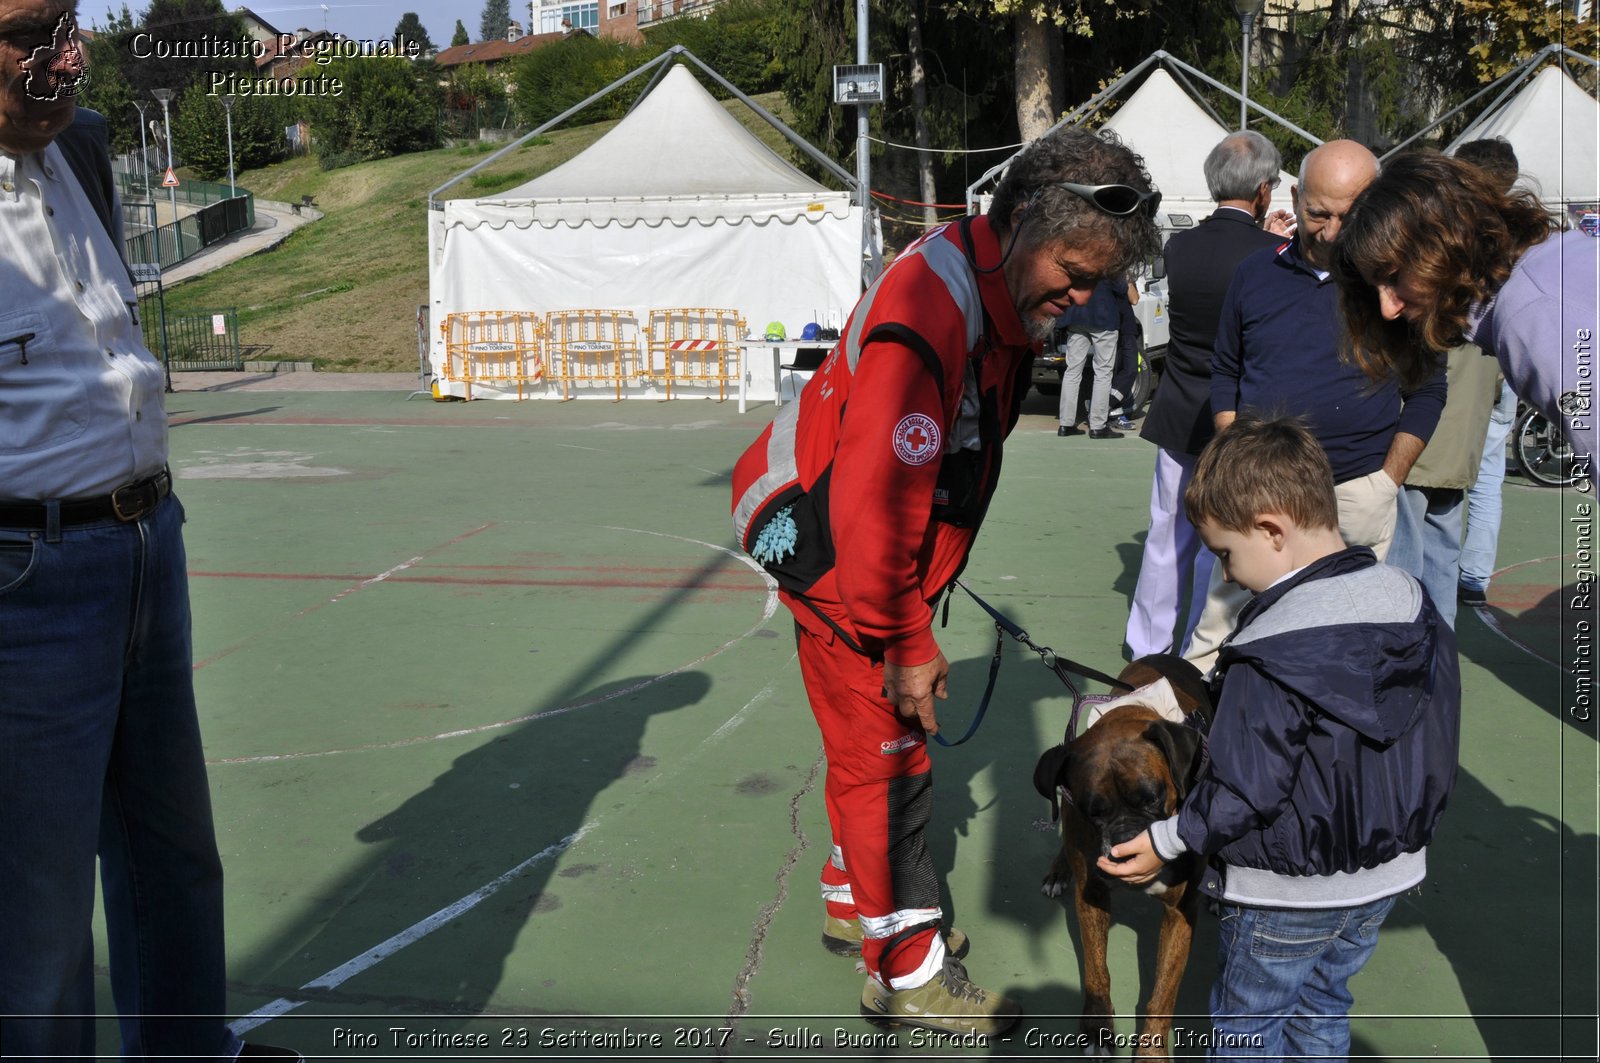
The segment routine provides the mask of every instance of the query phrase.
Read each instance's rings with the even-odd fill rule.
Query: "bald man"
[[[1374,388],[1360,370],[1340,360],[1342,329],[1337,288],[1329,272],[1342,220],[1357,196],[1378,174],[1378,159],[1355,141],[1342,140],[1323,144],[1305,157],[1291,195],[1297,220],[1295,239],[1281,248],[1257,252],[1241,262],[1234,275],[1221,314],[1212,365],[1211,406],[1218,432],[1246,408],[1267,417],[1285,414],[1302,418],[1329,457],[1337,486],[1341,534],[1350,546],[1369,546],[1383,561],[1394,532],[1399,489],[1437,425],[1447,392],[1443,368],[1420,388],[1403,392],[1393,382]],[[1222,583],[1222,566],[1214,567],[1206,605],[1183,655],[1208,672],[1222,641],[1231,631],[1250,593]]]

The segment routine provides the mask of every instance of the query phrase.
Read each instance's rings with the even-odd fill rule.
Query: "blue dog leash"
[[[987,684],[974,717],[964,735],[955,741],[949,741],[940,733],[931,737],[944,747],[958,746],[973,737],[987,712],[1003,656],[1004,639],[1008,635],[1036,653],[1047,667],[1065,684],[1074,697],[1071,726],[1074,730],[1084,698],[1069,675],[1074,674],[1129,691],[1135,688],[1125,682],[1062,657],[1049,648],[1037,645],[1021,627],[994,608],[958,579],[950,585],[964,591],[994,620],[997,633],[996,647],[991,659]],[[947,624],[950,595],[947,591],[943,611],[942,624]]]

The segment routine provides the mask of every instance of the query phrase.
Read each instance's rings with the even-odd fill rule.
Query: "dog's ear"
[[[1048,750],[1040,758],[1034,771],[1034,784],[1037,791],[1051,803],[1053,821],[1059,819],[1059,804],[1057,794],[1057,787],[1066,785],[1066,775],[1067,765],[1070,758],[1070,747],[1066,744],[1062,744]]]
[[[1176,796],[1180,802],[1194,785],[1200,765],[1201,739],[1199,731],[1183,724],[1162,720],[1153,722],[1145,729],[1144,736],[1161,750],[1166,760],[1177,791]]]

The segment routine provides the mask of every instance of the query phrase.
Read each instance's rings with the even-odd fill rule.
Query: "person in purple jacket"
[[[1502,190],[1493,178],[1467,162],[1430,151],[1398,157],[1353,203],[1338,243],[1335,272],[1349,335],[1349,358],[1375,380],[1411,384],[1436,373],[1442,351],[1466,341],[1478,344],[1485,354],[1495,356],[1516,393],[1566,430],[1581,474],[1594,484],[1595,424],[1593,413],[1595,337],[1600,328],[1600,241],[1578,229],[1558,236],[1553,219],[1531,192]]]

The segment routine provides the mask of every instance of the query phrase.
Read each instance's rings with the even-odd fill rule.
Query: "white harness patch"
[[[1096,702],[1088,711],[1083,726],[1084,731],[1093,726],[1110,710],[1129,704],[1138,704],[1153,709],[1165,720],[1176,723],[1186,722],[1184,714],[1179,706],[1176,694],[1169,680],[1165,677],[1136,689],[1126,694],[1101,702]]]

